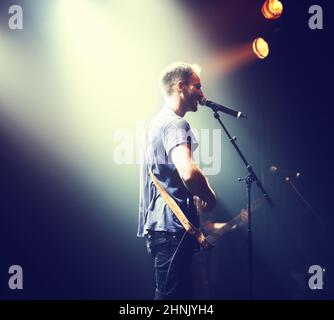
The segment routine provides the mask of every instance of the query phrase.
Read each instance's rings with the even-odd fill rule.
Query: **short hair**
[[[174,62],[168,66],[162,71],[160,81],[161,88],[164,94],[171,95],[172,95],[173,91],[173,86],[180,80],[186,83],[187,83],[189,79],[195,71],[196,70],[196,66],[195,65],[191,65],[187,63],[181,62]]]

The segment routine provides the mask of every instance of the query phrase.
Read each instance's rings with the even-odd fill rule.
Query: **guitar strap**
[[[206,238],[202,232],[190,222],[176,202],[160,184],[155,176],[149,166],[149,172],[152,180],[156,187],[158,191],[169,207],[174,214],[180,222],[186,231],[194,237],[204,249],[208,249],[214,246]]]

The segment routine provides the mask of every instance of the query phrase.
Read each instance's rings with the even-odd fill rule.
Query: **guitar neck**
[[[205,238],[213,245],[216,243],[221,236],[232,230],[242,223],[241,217],[240,215],[242,214],[239,214],[239,215],[232,219],[217,230]]]
[[[225,224],[220,228],[205,238],[209,241],[213,246],[221,236],[237,227],[247,223],[243,221],[242,216],[243,213],[245,209],[243,209],[238,215]],[[256,210],[261,207],[264,203],[264,199],[265,198],[261,197],[252,202],[251,206],[252,210],[252,212]]]

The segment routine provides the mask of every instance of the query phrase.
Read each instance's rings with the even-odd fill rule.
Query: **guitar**
[[[207,264],[208,255],[210,254],[208,250],[200,250],[194,253],[193,268],[193,293],[195,299],[202,299],[207,300],[211,299],[209,280],[208,273],[208,262]],[[204,225],[204,228],[208,231],[214,231],[206,237],[207,241],[214,246],[221,236],[231,231],[248,223],[248,212],[246,209],[242,209],[238,215],[226,223],[221,223],[209,222]],[[257,199],[252,202],[252,213],[264,204],[264,197]]]
[[[246,209],[242,209],[238,215],[226,223],[222,223],[208,222],[204,225],[204,229],[208,231],[214,231],[206,237],[207,241],[211,244],[213,245],[218,241],[220,237],[228,232],[233,230],[238,227],[240,227],[247,224],[248,222],[248,212]],[[264,198],[262,197],[257,199],[252,202],[252,212],[253,212],[259,208],[264,204]]]

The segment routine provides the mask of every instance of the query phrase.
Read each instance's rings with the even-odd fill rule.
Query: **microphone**
[[[277,174],[278,168],[278,167],[274,165],[272,165],[269,169],[271,173],[275,174],[276,172]]]
[[[280,172],[285,173],[287,173],[287,171],[278,170],[280,169],[275,165],[271,165],[273,166],[270,166],[269,170],[272,174],[277,175],[275,174],[280,174]],[[298,171],[295,173],[293,173],[290,175],[297,179],[301,178],[302,174]],[[285,177],[286,182],[287,181],[291,180],[290,179],[289,175]]]
[[[206,99],[205,97],[201,97],[199,100],[199,104],[203,106],[206,106],[213,109],[215,111],[220,111],[222,112],[238,118],[248,118],[246,115],[239,111],[236,111],[232,109],[216,103]]]

